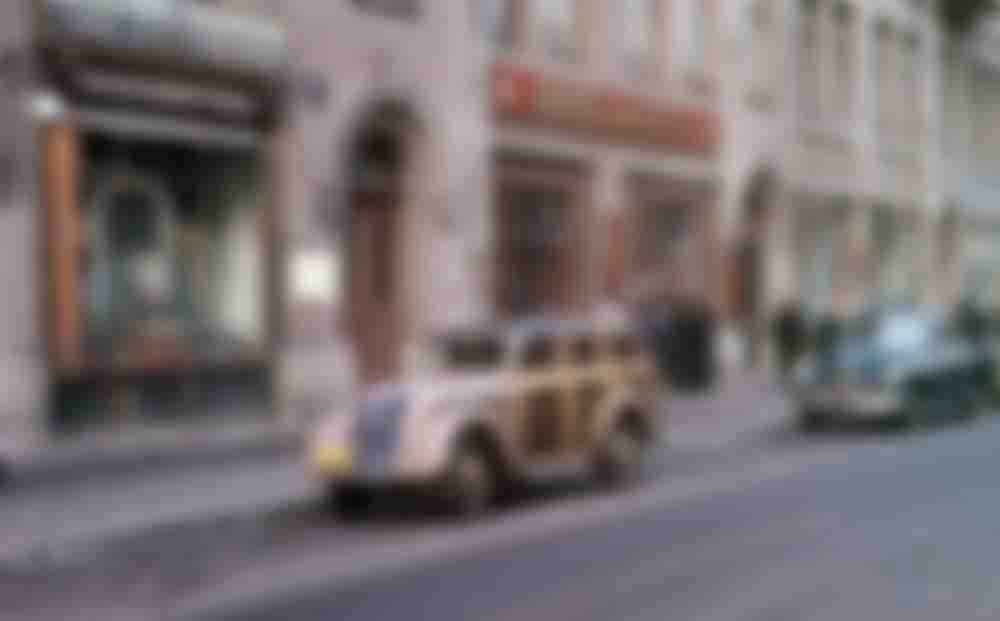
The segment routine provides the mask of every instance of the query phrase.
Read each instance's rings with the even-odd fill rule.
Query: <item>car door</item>
[[[569,369],[570,399],[568,410],[571,432],[570,445],[573,451],[579,453],[589,450],[593,442],[593,430],[600,405],[607,395],[608,387],[602,363],[606,361],[607,352],[602,350],[600,341],[594,334],[580,334],[570,339],[567,349],[567,361]]]
[[[564,374],[559,339],[550,334],[539,333],[528,336],[520,349],[515,384],[516,399],[519,422],[519,452],[530,462],[543,462],[555,460],[566,447],[565,419],[566,405],[566,392],[561,385]]]

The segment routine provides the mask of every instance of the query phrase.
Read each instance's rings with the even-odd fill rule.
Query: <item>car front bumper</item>
[[[887,388],[870,389],[847,386],[837,386],[833,387],[812,387],[800,390],[797,396],[800,409],[818,415],[857,419],[873,419],[891,417],[899,414],[903,408],[903,400],[898,390]]]
[[[355,486],[366,486],[419,485],[437,480],[445,469],[445,459],[427,451],[415,456],[412,451],[392,451],[378,459],[373,459],[369,456],[360,455],[353,443],[333,440],[315,442],[309,449],[306,457],[308,469],[315,477],[327,483]]]

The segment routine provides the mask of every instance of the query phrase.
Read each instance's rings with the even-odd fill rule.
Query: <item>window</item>
[[[534,10],[538,41],[547,54],[554,59],[563,62],[573,62],[578,60],[577,21],[576,0],[539,0],[531,4]]]
[[[133,355],[159,355],[165,338],[178,354],[192,358],[236,355],[259,350],[268,338],[261,303],[267,294],[265,274],[267,255],[260,242],[259,222],[266,206],[260,199],[262,178],[256,154],[213,147],[172,144],[95,132],[84,136],[83,205],[85,257],[81,280],[86,355],[98,361],[125,359],[129,365]]]
[[[476,0],[478,17],[485,35],[492,44],[499,49],[507,49],[512,46],[514,39],[514,16],[512,0]]]
[[[904,96],[906,104],[904,115],[907,125],[904,135],[917,139],[922,131],[922,114],[923,110],[921,92],[921,50],[919,38],[914,35],[905,38],[904,45]]]
[[[834,14],[835,20],[835,73],[837,84],[835,95],[836,114],[839,118],[844,119],[850,118],[853,106],[852,99],[854,92],[854,71],[853,18],[850,7],[844,3],[836,5]]]
[[[944,94],[944,125],[942,133],[944,150],[946,155],[953,156],[962,155],[966,144],[965,140],[967,125],[971,116],[967,107],[962,76],[962,64],[957,54],[950,54],[946,59],[943,72]]]
[[[623,51],[625,67],[629,73],[642,77],[650,74],[657,64],[657,42],[660,32],[660,0],[624,0],[621,5],[624,13],[623,42]]]
[[[643,269],[651,269],[664,266],[682,258],[684,242],[693,236],[693,216],[688,205],[655,201],[651,201],[643,204],[640,210],[640,229],[637,242],[638,262]]]
[[[1000,121],[997,110],[1000,105],[1000,80],[995,79],[992,74],[980,69],[973,69],[976,88],[972,89],[973,107],[973,147],[974,164],[981,174],[992,174],[996,172],[996,163],[1000,158]]]
[[[525,368],[531,369],[535,369],[551,365],[555,360],[557,350],[555,340],[549,337],[541,336],[537,336],[529,339],[523,349],[521,362]]]
[[[694,0],[689,3],[689,25],[692,36],[689,59],[689,66],[700,69],[705,67],[708,30],[708,20],[706,0]]]
[[[875,113],[880,131],[884,131],[890,119],[889,108],[891,104],[889,100],[890,89],[889,84],[891,77],[891,52],[892,36],[890,28],[887,22],[881,21],[875,25],[875,49],[873,71],[873,77],[875,100]]]
[[[367,11],[375,12],[394,17],[409,19],[417,18],[420,13],[420,8],[418,0],[353,0],[354,4],[360,8]]]
[[[501,306],[513,316],[536,313],[560,303],[559,283],[563,282],[566,259],[572,251],[570,195],[562,189],[540,184],[524,183],[511,183],[500,186],[499,198],[502,212],[501,237],[499,244]]]
[[[750,22],[752,30],[751,55],[753,86],[758,92],[770,95],[774,87],[773,81],[776,70],[774,66],[775,58],[774,50],[776,45],[775,32],[773,26],[774,15],[773,11],[772,0],[756,0],[750,7]]]
[[[817,0],[802,0],[799,30],[799,39],[798,96],[800,112],[808,119],[813,120],[819,118],[820,85],[819,26]]]
[[[486,334],[453,334],[441,338],[439,346],[445,366],[450,369],[475,370],[489,370],[500,365],[504,353],[504,349],[501,341],[497,336]]]
[[[581,337],[574,340],[570,348],[571,357],[574,362],[585,364],[593,362],[596,357],[597,346],[592,339],[587,337]]]
[[[638,338],[633,334],[622,334],[614,337],[612,343],[612,351],[615,356],[622,358],[630,358],[638,353],[640,348]]]

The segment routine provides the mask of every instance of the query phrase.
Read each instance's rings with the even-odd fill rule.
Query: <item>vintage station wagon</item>
[[[335,508],[352,513],[369,504],[374,492],[386,489],[414,488],[428,492],[457,514],[469,515],[486,509],[502,490],[515,483],[539,483],[570,476],[592,476],[606,484],[621,484],[635,479],[646,451],[653,445],[658,432],[660,381],[654,364],[628,321],[533,320],[517,322],[507,326],[453,331],[434,339],[421,379],[375,387],[350,409],[330,413],[322,422],[309,445],[310,467],[327,486]]]

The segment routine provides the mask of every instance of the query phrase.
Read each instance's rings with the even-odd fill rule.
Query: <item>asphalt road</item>
[[[150,533],[139,539],[0,570],[0,600],[7,619],[145,618],[326,620],[461,619],[528,621],[539,619],[827,620],[860,619],[1000,619],[999,559],[1000,503],[996,481],[1000,463],[1000,421],[988,420],[973,426],[903,435],[864,432],[805,437],[787,431],[710,458],[664,454],[638,489],[619,495],[596,496],[565,488],[536,495],[484,522],[465,526],[448,525],[422,515],[391,515],[353,527],[334,523],[313,508],[278,511],[264,519],[204,524],[195,529]]]

